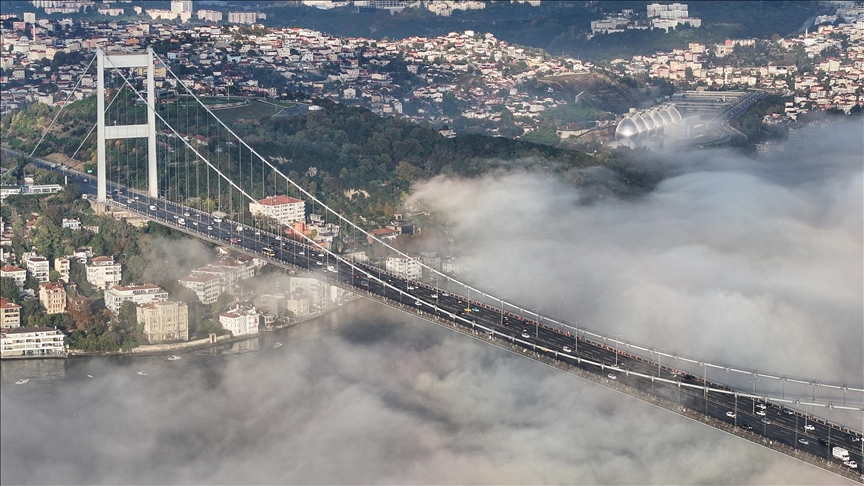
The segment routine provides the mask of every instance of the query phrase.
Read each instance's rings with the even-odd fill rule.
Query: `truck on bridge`
[[[849,461],[850,459],[849,451],[844,448],[835,446],[832,450],[833,457],[844,461]]]

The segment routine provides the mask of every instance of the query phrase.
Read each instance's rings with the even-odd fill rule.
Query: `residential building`
[[[216,302],[222,291],[222,281],[217,275],[198,274],[200,275],[193,275],[177,280],[181,285],[193,291],[202,304],[210,304]]]
[[[1,296],[0,298],[0,327],[7,329],[20,327],[20,322],[21,306],[9,301]]]
[[[0,354],[3,358],[20,357],[65,356],[67,351],[64,342],[65,335],[56,328],[48,327],[20,327],[9,329],[4,329],[0,334]]]
[[[230,331],[234,337],[245,335],[258,334],[259,320],[260,313],[254,308],[246,308],[238,306],[227,312],[220,314],[219,321],[222,325],[224,329]]]
[[[171,0],[171,12],[174,13],[181,14],[179,13],[190,12],[190,14],[193,10],[193,4],[192,0]]]
[[[305,294],[309,299],[309,312],[316,312],[321,310],[327,306],[343,300],[348,294],[348,292],[338,287],[312,277],[297,277],[293,276],[289,278],[289,289],[287,293],[287,297],[286,306],[290,305],[289,300],[300,297]]]
[[[26,282],[27,271],[16,266],[8,265],[0,268],[0,277],[8,277],[14,279],[19,291],[23,290],[24,286]]]
[[[172,341],[187,341],[189,336],[188,313],[188,305],[184,302],[178,302],[167,300],[162,300],[139,305],[137,309],[137,322],[144,325],[144,334],[150,344]]]
[[[287,196],[271,196],[249,204],[249,211],[254,216],[263,216],[272,218],[283,224],[289,225],[294,222],[299,221],[305,221],[305,201]]]
[[[40,284],[39,293],[39,299],[41,303],[46,310],[46,314],[57,314],[66,312],[67,298],[65,289],[62,283],[56,282],[49,282]]]
[[[253,301],[255,307],[265,313],[278,317],[282,317],[285,313],[285,304],[286,298],[285,294],[271,294],[261,294],[256,296]]]
[[[288,294],[285,303],[285,309],[290,317],[299,318],[305,317],[311,313],[311,300],[309,295],[305,291],[300,290]]]
[[[41,283],[48,282],[50,273],[49,262],[46,258],[39,256],[29,255],[24,258],[25,266],[32,277]]]
[[[388,257],[385,262],[385,266],[386,270],[393,273],[401,276],[407,279],[420,279],[422,275],[422,266],[419,260],[415,257],[409,257],[397,254],[389,256]]]
[[[62,218],[62,227],[65,229],[80,230],[82,228],[80,219],[72,219]]]
[[[219,11],[202,9],[197,11],[196,13],[199,20],[204,20],[210,22],[221,22],[223,18],[223,14]]]
[[[168,299],[168,293],[154,284],[147,283],[142,285],[128,286],[122,286],[116,285],[105,291],[104,295],[105,307],[117,315],[123,302],[130,301],[138,305]]]
[[[221,291],[225,291],[232,287],[241,280],[252,277],[255,273],[255,267],[252,260],[242,262],[233,258],[223,258],[217,262],[206,266],[193,269],[191,273],[193,276],[204,275],[216,276],[220,279],[221,287]]]
[[[100,289],[106,289],[120,284],[122,273],[121,263],[115,263],[112,257],[104,256],[100,256],[92,258],[86,268],[87,281],[92,285]]]
[[[60,280],[66,283],[70,282],[69,281],[70,267],[70,260],[65,257],[54,258],[54,270],[60,273]]]

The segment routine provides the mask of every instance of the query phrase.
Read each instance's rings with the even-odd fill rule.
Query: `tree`
[[[17,301],[20,294],[18,287],[15,281],[12,277],[2,277],[0,280],[0,296],[12,302]]]
[[[117,320],[119,327],[120,327],[128,332],[134,331],[138,323],[137,318],[137,306],[132,301],[124,301],[121,305],[118,311]]]
[[[52,282],[58,282],[61,278],[62,276],[60,272],[56,270],[50,270],[49,275],[49,281]]]

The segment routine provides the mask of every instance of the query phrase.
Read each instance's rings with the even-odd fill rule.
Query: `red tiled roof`
[[[294,203],[303,202],[302,200],[283,195],[281,196],[273,196],[262,199],[257,201],[258,204],[266,206],[273,206],[289,204]]]

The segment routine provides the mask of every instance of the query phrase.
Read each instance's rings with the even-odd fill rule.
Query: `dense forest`
[[[565,173],[583,167],[605,163],[607,159],[591,157],[583,153],[524,141],[475,135],[446,138],[430,125],[420,125],[398,117],[380,117],[363,108],[345,106],[326,101],[315,101],[322,109],[293,116],[264,116],[257,119],[238,119],[231,128],[261,155],[268,159],[285,175],[338,210],[368,221],[370,226],[380,225],[391,217],[415,181],[443,174],[476,177],[494,169],[511,167],[516,160],[528,161],[522,167]],[[250,151],[232,142],[228,134],[213,121],[205,122],[206,113],[193,103],[182,101],[171,105],[160,105],[159,112],[175,129],[189,137],[200,135],[206,138],[206,144],[194,147],[196,151],[213,160],[216,165],[255,197],[272,195],[274,184],[259,184],[252,181],[273,181],[273,175],[262,173],[259,164],[237,164],[229,161],[250,160]],[[93,97],[69,105],[57,119],[36,155],[46,156],[58,152],[71,157],[95,121]],[[167,160],[168,169],[160,171],[160,176],[173,187],[188,185],[178,197],[195,198],[208,191],[227,190],[227,184],[218,187],[215,175],[208,183],[191,168],[175,162],[184,157],[194,161],[196,156],[175,137],[168,148],[160,147],[160,160]],[[58,110],[37,103],[26,110],[6,116],[0,123],[4,132],[4,141],[10,148],[30,151]],[[145,149],[126,140],[115,140],[108,144],[109,165],[126,166],[129,183],[144,182]],[[95,136],[91,136],[75,157],[86,171],[95,169]],[[117,105],[127,111],[116,116],[121,119],[141,118],[144,107],[135,105],[128,95],[120,92]],[[369,196],[359,198],[348,196],[359,191]]]

